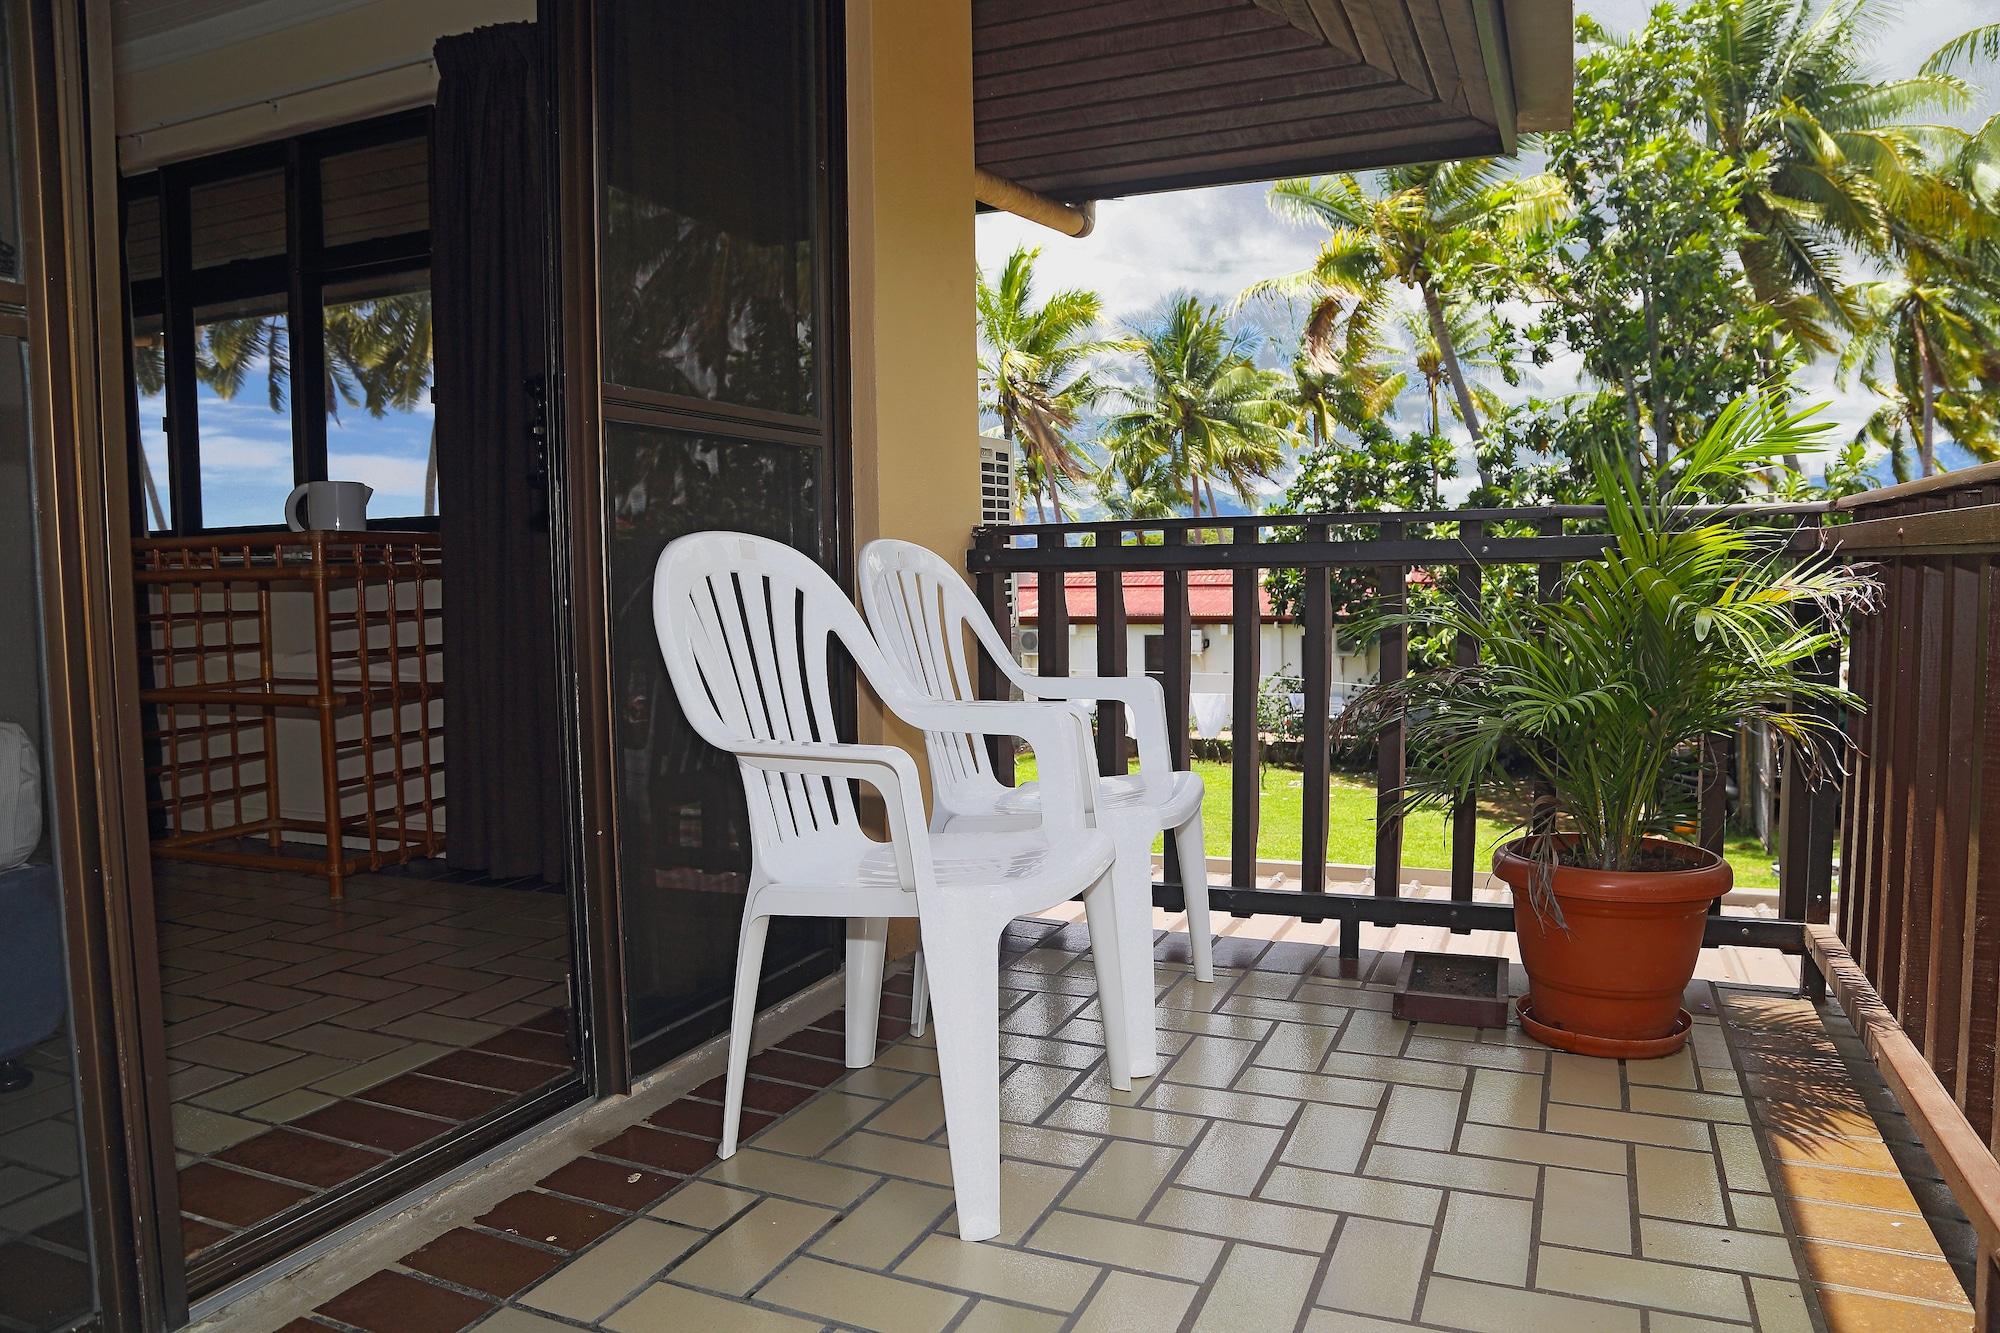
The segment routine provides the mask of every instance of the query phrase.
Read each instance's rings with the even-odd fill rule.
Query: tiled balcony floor
[[[843,1070],[837,1011],[756,1057],[744,1151],[727,1163],[713,1161],[720,1086],[713,1081],[324,1303],[286,1331],[551,1333],[581,1327],[615,1330],[849,1328],[994,1330],[1075,1328],[1648,1330],[1969,1327],[1969,1310],[1920,1215],[1881,1133],[1811,1006],[1783,996],[1695,982],[1688,999],[1699,1023],[1689,1050],[1669,1060],[1620,1066],[1552,1053],[1515,1033],[1412,1026],[1388,1015],[1394,955],[1364,955],[1362,977],[1346,977],[1324,946],[1234,938],[1215,986],[1198,985],[1179,963],[1185,937],[1162,938],[1162,1075],[1123,1095],[1104,1082],[1083,929],[1027,920],[1010,929],[1003,983],[1003,1236],[978,1246],[956,1240],[933,1048],[888,1017],[875,1067]]]

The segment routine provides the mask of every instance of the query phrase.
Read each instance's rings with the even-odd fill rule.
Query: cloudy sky
[[[983,214],[977,225],[980,263],[992,272],[1018,243],[1042,247],[1037,273],[1043,292],[1066,286],[1087,286],[1102,294],[1107,320],[1122,326],[1142,318],[1168,294],[1186,289],[1225,304],[1258,278],[1302,270],[1309,265],[1316,248],[1315,232],[1276,219],[1265,205],[1265,185],[1252,184],[1103,201],[1100,206],[1092,235],[1077,241],[1005,214]],[[1911,74],[1930,53],[1959,32],[2000,17],[2000,0],[1907,0],[1898,12],[1885,0],[1877,0],[1884,17],[1874,58],[1884,75]],[[1803,378],[1812,397],[1826,400],[1846,439],[1874,408],[1865,392],[1835,386],[1830,366],[1811,368]],[[1651,5],[1642,0],[1578,0],[1577,9],[1593,14],[1611,31],[1623,34],[1641,25]],[[1559,360],[1536,380],[1524,380],[1521,393],[1556,393],[1575,384],[1576,365]],[[2000,77],[1989,65],[1980,71],[1985,90],[1984,102],[1960,119],[1971,125],[2000,107]],[[1471,484],[1461,476],[1456,490],[1461,493]]]

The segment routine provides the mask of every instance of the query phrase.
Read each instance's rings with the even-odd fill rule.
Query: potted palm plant
[[[1685,1043],[1689,1020],[1679,1000],[1697,961],[1708,907],[1732,887],[1731,867],[1721,857],[1674,838],[1701,741],[1751,723],[1769,726],[1816,777],[1842,762],[1843,735],[1828,715],[1858,701],[1811,666],[1838,646],[1837,629],[1849,611],[1870,605],[1876,586],[1868,570],[1787,551],[1788,529],[1705,518],[1696,506],[1703,498],[1811,448],[1824,427],[1757,397],[1733,402],[1664,472],[1640,478],[1622,455],[1606,452],[1592,462],[1611,541],[1602,556],[1570,567],[1553,601],[1457,602],[1383,622],[1468,636],[1479,645],[1478,663],[1427,671],[1373,686],[1348,710],[1346,725],[1367,734],[1404,719],[1413,775],[1398,799],[1406,809],[1471,798],[1481,784],[1523,769],[1541,790],[1546,816],[1495,852],[1494,873],[1513,890],[1518,939],[1531,990],[1518,1007],[1524,1029],[1553,1046],[1584,1053],[1633,1058],[1667,1055]]]

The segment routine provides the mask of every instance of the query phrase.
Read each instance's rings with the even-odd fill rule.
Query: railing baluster
[[[1921,599],[1917,611],[1917,653],[1904,661],[1915,666],[1917,699],[1904,870],[1905,914],[1902,920],[1901,1006],[1897,1015],[1908,1035],[1929,1060],[1933,1055],[1933,1026],[1928,1005],[1934,981],[1931,974],[1936,962],[1933,928],[1937,913],[1934,851],[1939,811],[1939,760],[1950,732],[1943,687],[1948,610],[1943,566],[1936,557],[1920,560]]]
[[[1162,569],[1163,686],[1166,699],[1168,740],[1176,769],[1190,768],[1189,709],[1191,678],[1190,618],[1187,592],[1188,578],[1185,568]],[[1177,884],[1185,883],[1174,839],[1165,839],[1164,867],[1168,881]],[[1175,527],[1163,533],[1164,548],[1171,551],[1187,546],[1187,529]],[[1198,884],[1206,884],[1206,867],[1188,868]]]
[[[1261,739],[1257,717],[1260,686],[1260,640],[1261,632],[1259,569],[1241,564],[1232,571],[1232,713],[1231,717],[1232,811],[1231,885],[1255,888],[1257,883],[1258,847],[1261,807]],[[1235,525],[1232,536],[1238,545],[1255,546],[1259,540],[1259,526],[1254,522]]]
[[[1301,858],[1302,892],[1309,894],[1325,894],[1329,819],[1329,730],[1332,640],[1329,571],[1323,564],[1302,570],[1303,630],[1302,686],[1304,697],[1302,772],[1303,820]],[[1341,930],[1340,953],[1349,960],[1356,956],[1358,930]],[[1329,533],[1326,524],[1309,524],[1306,529],[1307,541],[1323,542]],[[1323,916],[1307,913],[1302,917],[1308,924],[1323,921]]]
[[[1398,805],[1406,778],[1405,727],[1401,719],[1383,728],[1377,740],[1377,824],[1374,869],[1374,894],[1379,897],[1399,897],[1402,854],[1402,820]],[[1408,672],[1407,629],[1397,624],[1382,631],[1379,648],[1380,678],[1384,684],[1402,679]],[[1407,609],[1407,567],[1400,564],[1379,565],[1379,601],[1385,615],[1399,615]],[[1399,541],[1406,535],[1403,522],[1382,522],[1379,535],[1383,541]]]
[[[1070,625],[1066,595],[1067,572],[1059,567],[1041,569],[1037,575],[1038,607],[1038,674],[1045,677],[1064,678],[1070,674]]]
[[[1010,574],[983,567],[976,576],[977,593],[1003,644],[1013,645],[1013,618],[1009,588],[1014,576]],[[1014,784],[1014,747],[1006,737],[988,737],[986,741],[990,763],[998,780],[1009,787]],[[1000,669],[981,653],[977,670],[979,697],[990,700],[1003,700],[1008,696]],[[1007,535],[1004,529],[980,529],[975,544],[982,550],[997,550],[1005,548]]]
[[[1711,734],[1703,739],[1698,758],[1698,795],[1697,840],[1703,849],[1722,856],[1726,844],[1728,737]],[[1721,916],[1723,903],[1719,897],[1710,904],[1710,915]]]
[[[1457,902],[1472,902],[1476,877],[1478,799],[1476,793],[1455,803],[1452,814],[1451,865],[1451,899]],[[1477,610],[1482,594],[1482,568],[1476,559],[1454,566],[1454,595],[1462,605]],[[1479,653],[1477,640],[1468,635],[1459,635],[1454,643],[1454,663],[1459,666],[1477,665]],[[1466,521],[1460,525],[1460,539],[1470,553],[1476,555],[1481,547],[1486,525],[1477,521]],[[1452,933],[1469,934],[1469,927],[1455,927]]]
[[[1097,672],[1102,677],[1124,677],[1128,671],[1128,629],[1121,571],[1105,569],[1096,573]],[[1124,774],[1129,768],[1124,704],[1102,700],[1098,706],[1097,748],[1100,771],[1106,775]]]

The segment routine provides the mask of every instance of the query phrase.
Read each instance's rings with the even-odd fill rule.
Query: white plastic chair
[[[1108,922],[1112,911],[1112,840],[1094,828],[1088,733],[1068,710],[1035,704],[938,702],[910,695],[847,598],[817,564],[788,546],[738,533],[712,532],[676,539],[658,560],[653,607],[660,646],[681,707],[697,733],[738,760],[748,800],[752,861],[737,960],[720,1158],[734,1154],[769,916],[847,917],[846,1064],[858,1068],[874,1061],[888,917],[917,917],[923,946],[933,959],[938,1051],[961,1238],[982,1241],[999,1230],[998,939],[1008,921],[1083,894],[1090,920]],[[899,748],[837,740],[828,655],[837,641],[891,712],[914,727],[1021,736],[1032,746],[1052,787],[1076,798],[1052,803],[1037,826],[1010,832],[932,833],[926,823],[916,764]],[[850,783],[875,787],[887,810],[888,842],[871,839],[858,822]],[[1118,954],[1106,949],[1095,963],[1106,1015],[1123,1012]],[[1129,1088],[1123,1024],[1106,1021],[1107,1064],[1114,1088]]]
[[[1214,980],[1201,813],[1203,788],[1200,776],[1173,767],[1168,747],[1164,691],[1151,677],[1035,677],[1020,667],[965,581],[941,556],[913,543],[884,539],[869,543],[860,555],[860,598],[877,639],[907,672],[907,686],[941,702],[975,699],[976,683],[967,652],[967,631],[1026,700],[1068,701],[1085,718],[1077,700],[1115,701],[1125,705],[1137,741],[1139,772],[1097,778],[1098,807],[1117,844],[1116,879],[1122,955],[1127,959],[1125,1012],[1132,1026],[1128,1044],[1135,1078],[1158,1072],[1156,998],[1153,965],[1151,844],[1160,831],[1172,834],[1186,880],[1191,956],[1198,980]],[[951,832],[1024,828],[1062,802],[1047,797],[1067,789],[1059,777],[1010,787],[997,781],[984,743],[961,730],[927,729],[926,744],[934,782],[932,828]],[[913,1028],[921,1033],[927,984],[935,986],[935,970],[919,955],[913,994]],[[1093,952],[1106,946],[1095,917],[1090,924]]]

